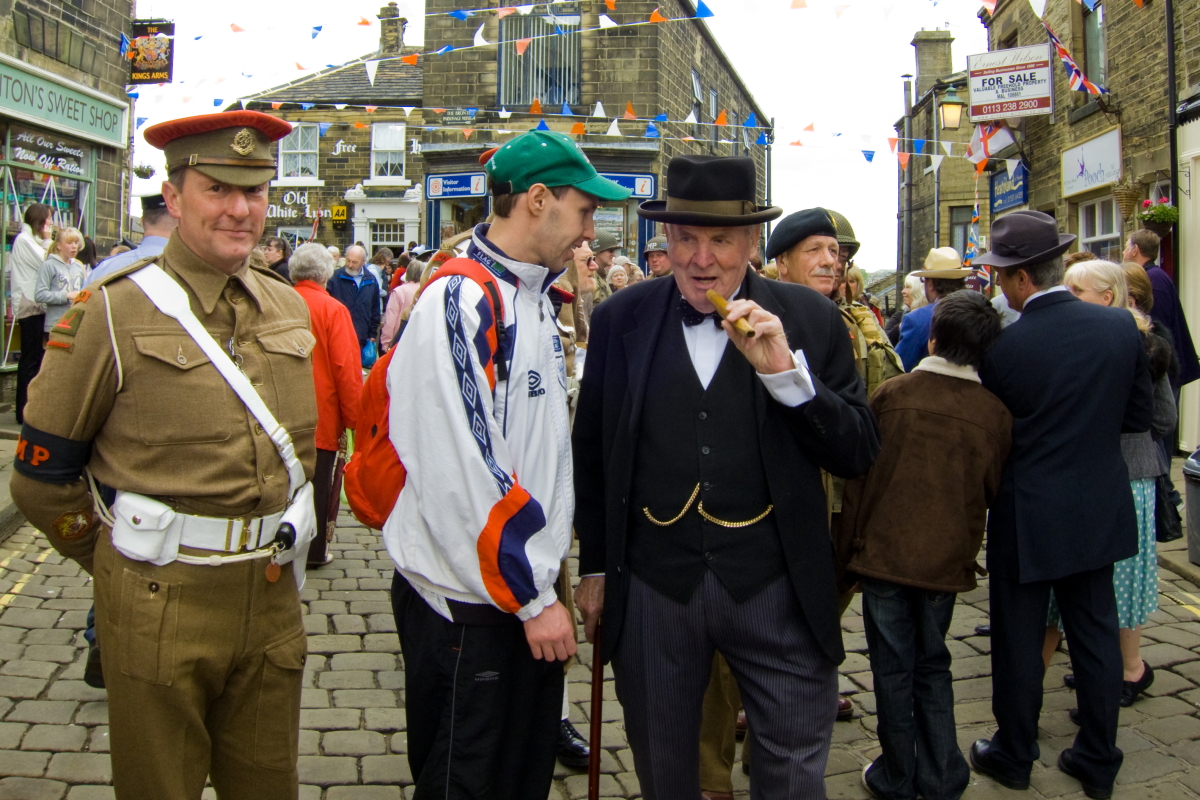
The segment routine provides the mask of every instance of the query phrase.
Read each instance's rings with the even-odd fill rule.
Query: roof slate
[[[420,106],[422,101],[422,68],[402,62],[398,57],[389,57],[379,61],[374,84],[369,81],[364,62],[377,59],[377,54],[370,54],[343,65],[331,68],[286,84],[272,88],[246,98],[247,100],[300,103],[341,104],[381,105],[390,104]]]

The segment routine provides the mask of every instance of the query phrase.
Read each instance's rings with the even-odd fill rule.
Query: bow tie
[[[721,328],[722,319],[716,311],[708,313],[702,313],[697,310],[680,294],[678,301],[679,310],[685,325],[690,326],[695,326],[700,324],[706,319],[711,318],[717,328]]]

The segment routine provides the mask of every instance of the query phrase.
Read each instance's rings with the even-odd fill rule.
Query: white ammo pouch
[[[305,572],[303,567],[316,527],[313,486],[305,480],[303,468],[296,456],[290,434],[276,420],[250,382],[193,314],[186,291],[159,267],[151,264],[129,276],[161,312],[177,320],[210,360],[272,440],[287,469],[291,493],[286,510],[265,517],[229,519],[182,514],[163,503],[140,494],[118,490],[112,509],[113,546],[128,558],[164,565],[173,561],[210,566],[269,557],[276,566],[299,560],[301,566],[293,570],[298,587],[303,585]],[[206,557],[179,553],[179,546],[222,552]]]

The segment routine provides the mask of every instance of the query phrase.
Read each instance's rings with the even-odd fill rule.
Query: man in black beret
[[[617,293],[594,313],[574,435],[576,515],[582,581],[575,595],[591,642],[603,620],[604,637],[596,657],[612,661],[641,789],[647,800],[695,800],[700,794],[697,747],[703,698],[716,652],[723,654],[737,681],[750,724],[757,735],[751,778],[760,796],[821,798],[837,693],[837,665],[844,659],[821,469],[850,478],[866,472],[879,448],[878,433],[835,306],[812,289],[763,279],[748,269],[762,223],[778,216],[780,209],[756,205],[756,172],[751,159],[680,156],[667,166],[668,199],[642,203],[639,216],[665,223],[673,279],[644,282]],[[724,321],[718,316],[709,291],[728,303]],[[734,321],[748,322],[754,336],[737,332]]]

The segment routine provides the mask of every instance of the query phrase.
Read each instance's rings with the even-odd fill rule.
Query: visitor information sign
[[[1051,45],[1047,43],[984,53],[968,57],[970,121],[974,123],[985,121],[1053,113]]]

